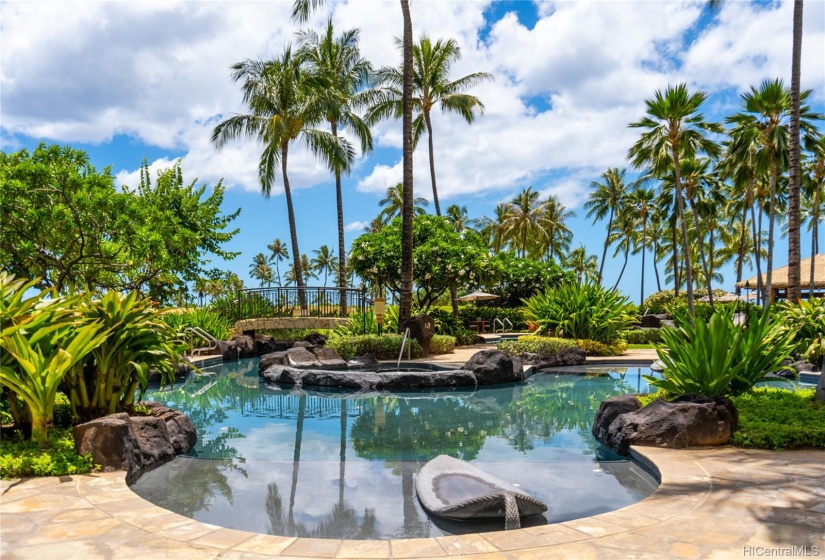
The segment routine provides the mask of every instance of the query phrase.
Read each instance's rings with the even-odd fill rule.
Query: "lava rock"
[[[149,470],[169,461],[175,457],[175,453],[164,419],[152,416],[144,416],[142,417],[130,417],[133,431],[142,455],[144,470]]]
[[[799,361],[792,364],[792,366],[796,372],[801,373],[809,373],[817,371],[815,364],[805,361]]]
[[[319,346],[312,350],[319,362],[324,368],[336,370],[339,369],[347,369],[347,362],[343,360],[335,350]]]
[[[285,351],[279,351],[266,354],[261,356],[258,367],[259,375],[260,375],[267,369],[274,365],[282,365]]]
[[[677,448],[686,448],[692,446],[701,446],[724,445],[728,442],[738,420],[734,405],[726,397],[718,397],[714,399],[698,396],[686,396],[681,401],[669,402],[659,399],[638,410],[618,415],[610,424],[605,432],[599,431],[600,440],[614,450],[627,456],[631,445]]]
[[[314,354],[304,347],[294,347],[284,352],[283,361],[284,365],[297,368],[305,368],[318,367],[320,364]]]
[[[314,346],[324,346],[326,342],[327,338],[319,333],[313,332],[304,337],[303,341],[307,342]]]
[[[316,345],[310,342],[303,340],[298,340],[300,341],[296,341],[290,346],[293,348],[305,348],[309,350],[313,349]]]
[[[312,369],[302,370],[285,366],[275,366],[269,368],[261,375],[267,382],[287,385],[302,386],[338,387],[360,391],[375,391],[395,389],[411,389],[441,387],[475,386],[477,383],[475,375],[471,371],[459,370],[429,372],[364,372],[317,370]]]
[[[105,473],[118,470],[125,470],[127,474],[127,482],[131,483],[137,479],[143,467],[143,456],[135,434],[128,413],[119,413],[96,419],[73,427],[73,435],[75,442],[75,447],[78,454],[91,453],[94,462],[100,465]]]
[[[661,328],[661,319],[655,315],[646,315],[641,317],[640,323],[643,328]]]
[[[607,440],[607,434],[610,426],[619,415],[634,412],[640,409],[641,405],[640,401],[634,395],[622,395],[615,397],[611,397],[601,402],[596,414],[591,428],[591,432],[596,439],[603,442]]]
[[[170,441],[174,450],[175,454],[186,454],[192,449],[197,441],[197,431],[193,422],[188,416],[179,410],[169,408],[160,403],[151,401],[141,403],[149,408],[149,415],[160,418],[165,422]]]
[[[403,325],[403,329],[409,329],[409,338],[417,340],[422,350],[422,357],[428,357],[430,342],[435,333],[435,323],[433,318],[425,314],[420,314],[407,320]]]
[[[247,335],[234,335],[231,339],[236,345],[238,349],[238,354],[240,358],[246,358],[258,356],[256,349],[256,344],[254,339]]]
[[[217,352],[221,355],[224,362],[237,361],[239,356],[239,353],[237,345],[234,341],[217,341]]]
[[[586,361],[586,355],[583,349],[576,347],[562,349],[556,355],[548,356],[533,354],[526,354],[522,356],[525,361],[532,364],[536,370],[559,366],[576,365],[583,365]]]
[[[815,400],[820,401],[825,401],[825,372],[820,374],[818,383],[817,384],[815,392]]]
[[[255,351],[255,356],[261,356],[276,351],[273,336],[256,333],[254,337]]]
[[[479,385],[513,382],[521,380],[521,375],[516,375],[512,358],[507,354],[498,350],[492,349],[490,350],[482,350],[474,354],[464,365],[461,369],[471,371],[475,376]]]
[[[347,361],[347,366],[351,369],[370,369],[377,370],[380,364],[378,360],[373,356],[368,353],[361,356],[356,356]]]

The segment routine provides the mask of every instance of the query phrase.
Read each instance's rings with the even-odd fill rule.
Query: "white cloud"
[[[359,232],[367,229],[370,225],[370,223],[365,221],[355,221],[347,224],[343,229],[347,232],[355,232],[355,231]]]

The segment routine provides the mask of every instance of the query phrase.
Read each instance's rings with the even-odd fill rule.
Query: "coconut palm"
[[[259,253],[253,257],[253,261],[250,267],[250,277],[251,277],[260,281],[262,288],[266,283],[270,286],[274,279],[271,267],[269,265],[269,260],[263,253]]]
[[[388,187],[384,198],[379,201],[379,205],[382,209],[377,217],[385,224],[391,221],[396,217],[403,214],[403,210],[406,198],[404,195],[404,188],[403,183],[399,183],[392,187]],[[415,215],[422,215],[427,213],[425,207],[429,205],[429,201],[420,197],[415,197],[413,201]]]
[[[800,129],[802,114],[801,104],[802,100],[800,81],[801,81],[801,50],[803,27],[803,0],[794,0],[792,44],[791,100],[789,155],[790,172],[789,177],[789,206],[788,210],[789,228],[789,259],[788,288],[786,294],[789,300],[795,303],[800,299],[801,282],[800,213],[801,174],[800,163]],[[813,277],[813,262],[810,273]]]
[[[637,228],[636,224],[637,220],[636,216],[629,211],[626,212],[623,205],[617,216],[610,242],[611,246],[615,241],[617,245],[612,258],[616,258],[620,252],[623,253],[623,264],[618,277],[613,287],[614,290],[617,289],[625,271],[636,235]]]
[[[564,222],[569,219],[575,217],[575,213],[564,206],[556,197],[549,195],[547,200],[543,204],[543,226],[545,234],[541,241],[542,252],[546,257],[548,262],[554,260],[563,261],[572,241],[573,233]]]
[[[269,262],[274,262],[276,266],[276,270],[278,286],[281,286],[281,277],[279,269],[279,261],[289,258],[288,248],[284,242],[278,238],[275,238],[271,244],[267,245],[267,249],[271,252]]]
[[[474,229],[477,221],[469,218],[467,207],[454,204],[447,207],[445,215],[448,220],[455,227],[456,231],[460,233],[469,229]]]
[[[808,220],[808,229],[812,232],[810,277],[809,282],[809,298],[813,297],[814,289],[814,274],[816,259],[819,249],[818,228],[823,215],[825,215],[825,135],[806,137],[806,148],[811,154],[806,163],[803,178],[804,197],[802,206],[803,214]]]
[[[284,276],[285,285],[297,285],[297,278],[299,273],[304,278],[308,280],[313,279],[317,279],[318,277],[307,255],[303,253],[299,261],[300,265],[300,269],[297,275],[293,264],[289,269]]]
[[[313,83],[321,100],[325,117],[330,126],[332,135],[338,137],[339,129],[346,129],[359,141],[362,154],[373,150],[372,137],[368,126],[354,111],[358,104],[357,93],[368,82],[372,69],[370,63],[360,56],[358,44],[359,30],[347,30],[339,37],[335,36],[332,21],[328,21],[323,37],[310,30],[299,33],[300,55],[309,65]],[[338,268],[339,287],[346,288],[346,266],[343,205],[341,174],[350,172],[350,166],[343,162],[334,162],[332,170],[335,176],[338,225]],[[346,300],[342,295],[342,307]]]
[[[313,128],[324,116],[322,100],[308,88],[308,73],[301,69],[300,59],[293,56],[288,46],[280,58],[267,61],[246,60],[233,65],[233,81],[241,83],[244,102],[250,110],[249,114],[236,115],[221,122],[213,130],[212,141],[219,150],[230,141],[241,138],[255,139],[265,145],[259,163],[259,177],[263,194],[268,197],[275,181],[276,167],[280,164],[287,205],[296,284],[301,288],[305,285],[299,262],[300,254],[290,186],[287,171],[289,145],[294,141],[301,140],[314,155],[330,166],[349,167],[354,157],[352,146],[346,140],[324,131]],[[302,290],[300,296],[301,308],[306,307]]]
[[[641,252],[642,257],[641,272],[641,284],[640,305],[644,302],[645,298],[644,280],[645,272],[645,264],[648,242],[650,239],[649,230],[651,214],[654,212],[656,195],[653,189],[643,187],[639,186],[627,194],[624,206],[624,211],[629,212],[635,215],[637,219],[636,224],[638,228],[634,237],[635,245],[633,253]]]
[[[610,168],[601,175],[601,182],[593,181],[590,186],[594,189],[584,207],[587,211],[586,217],[593,219],[593,224],[603,219],[608,214],[608,223],[601,261],[599,267],[597,282],[601,283],[606,256],[613,227],[613,221],[622,203],[622,199],[628,190],[624,177],[627,170],[615,168]]]
[[[532,190],[532,187],[527,187],[513,198],[507,206],[507,213],[504,223],[506,234],[510,243],[516,250],[520,257],[525,257],[529,249],[534,247],[537,239],[543,238],[545,234],[543,226],[545,220],[543,203],[539,202],[539,193]]]
[[[495,217],[491,218],[487,216],[483,216],[477,220],[476,225],[487,244],[493,252],[497,253],[502,251],[507,242],[506,227],[505,222],[508,210],[506,204],[498,204],[495,208]]]
[[[338,258],[334,256],[334,252],[328,245],[323,245],[318,249],[313,250],[315,256],[309,263],[314,272],[323,272],[324,276],[324,286],[326,288],[328,273],[334,273],[338,266]]]
[[[773,249],[777,204],[777,188],[780,175],[789,165],[789,123],[791,102],[790,93],[781,79],[764,80],[759,88],[751,87],[751,91],[741,94],[745,110],[725,120],[735,128],[730,134],[742,141],[731,145],[731,152],[754,150],[753,158],[756,174],[765,173],[770,179],[770,193],[768,201],[768,211],[769,215],[768,232],[769,245],[765,285],[765,306],[769,305],[772,295]],[[821,119],[822,115],[812,113],[809,107],[804,104],[811,92],[810,90],[800,93],[800,127],[810,135],[815,130],[810,121]]]
[[[572,251],[564,261],[565,267],[575,273],[578,285],[590,281],[595,281],[598,275],[597,273],[598,263],[596,255],[587,255],[585,246],[583,244]]]
[[[472,123],[479,114],[483,113],[484,106],[478,98],[465,92],[471,88],[484,82],[493,80],[493,75],[483,72],[472,73],[453,81],[448,78],[452,65],[461,59],[460,47],[454,39],[433,41],[424,34],[412,48],[413,62],[413,93],[412,104],[417,114],[413,123],[413,148],[417,144],[425,128],[428,134],[429,160],[434,205],[437,216],[442,216],[437,191],[434,161],[433,130],[431,114],[433,108],[439,105],[442,111],[455,113],[463,117],[468,124]],[[372,94],[372,105],[367,114],[368,122],[373,123],[389,118],[399,118],[402,114],[403,69],[384,67],[375,74],[380,87]]]
[[[705,121],[700,109],[707,96],[705,92],[689,92],[686,84],[682,83],[675,86],[669,86],[663,91],[656,91],[653,99],[646,100],[646,116],[640,122],[630,123],[631,127],[644,129],[641,137],[629,151],[628,155],[634,168],[649,166],[655,176],[661,177],[671,169],[674,173],[675,197],[684,247],[689,246],[680,173],[680,163],[682,159],[691,159],[702,153],[715,157],[720,151],[719,146],[704,135],[709,132],[721,134],[722,130],[718,124]],[[689,315],[694,316],[693,281],[689,251],[684,251],[687,299]]]

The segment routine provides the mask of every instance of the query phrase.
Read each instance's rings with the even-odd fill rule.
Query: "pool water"
[[[650,495],[658,485],[655,479],[638,465],[600,445],[589,432],[598,403],[609,396],[647,390],[640,368],[602,368],[596,376],[537,374],[524,383],[467,390],[425,391],[367,395],[337,391],[304,391],[262,384],[257,372],[257,358],[208,368],[205,376],[192,377],[170,390],[151,390],[145,397],[185,411],[198,427],[198,442],[190,456],[183,456],[144,475],[131,487],[137,494],[162,507],[203,522],[236,529],[277,535],[357,539],[413,538],[503,529],[503,521],[451,522],[428,517],[415,496],[414,477],[423,464],[441,453],[460,458],[521,487],[550,506],[546,514],[523,519],[523,526],[560,522],[625,507]]]

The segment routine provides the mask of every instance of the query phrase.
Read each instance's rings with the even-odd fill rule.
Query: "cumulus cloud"
[[[357,231],[359,232],[365,230],[370,226],[369,222],[361,221],[356,221],[346,224],[344,230],[347,232],[352,232]]]

